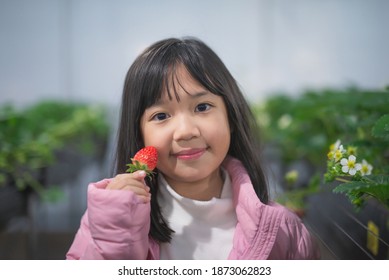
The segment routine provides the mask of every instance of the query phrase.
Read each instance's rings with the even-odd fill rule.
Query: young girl
[[[128,71],[124,87],[117,149],[116,174],[114,178],[90,184],[88,188],[88,208],[81,221],[81,226],[67,255],[67,259],[318,259],[319,255],[314,241],[299,218],[282,206],[269,201],[266,180],[260,163],[257,134],[255,122],[248,105],[234,79],[218,56],[204,43],[194,38],[177,39],[173,38],[157,42],[144,51],[135,61]],[[126,165],[138,150],[146,146],[155,146],[158,152],[157,169],[150,180],[143,171],[126,173]]]

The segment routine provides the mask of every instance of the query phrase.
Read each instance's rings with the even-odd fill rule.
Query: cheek
[[[147,125],[142,129],[143,137],[143,138],[145,146],[153,146],[157,149],[158,153],[160,156],[160,158],[162,158],[168,154],[171,141],[169,134],[165,129],[157,128],[154,126],[147,126]]]
[[[217,147],[224,150],[225,146],[229,146],[231,134],[230,136],[230,128],[228,122],[223,118],[218,118],[220,119],[215,119],[215,120],[212,124],[208,122],[208,128],[206,131],[207,135],[205,136],[208,140],[213,142],[214,146],[216,143],[216,147]]]
[[[144,117],[143,116],[140,123],[141,127],[142,138],[145,146],[155,146],[155,139],[157,139],[157,137],[156,130],[152,128],[151,124],[147,122],[146,121]]]
[[[225,113],[220,116],[216,126],[219,131],[219,133],[221,133],[225,135],[230,135],[231,131],[230,128],[230,126],[227,114]]]
[[[143,134],[143,138],[145,146],[153,146],[157,148],[161,143],[161,141],[159,141],[163,138],[163,134],[157,130],[153,129],[149,129],[145,128],[147,129],[142,130]]]

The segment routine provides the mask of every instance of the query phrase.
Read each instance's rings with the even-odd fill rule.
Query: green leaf
[[[55,153],[64,149],[76,149],[84,154],[100,153],[98,141],[106,142],[109,130],[105,107],[95,106],[79,103],[56,101],[42,101],[22,109],[16,109],[13,104],[0,105],[0,187],[10,177],[15,183],[17,189],[22,191],[28,188],[39,194],[43,199],[53,201],[60,198],[60,191],[49,188],[47,192],[38,178],[42,167],[54,165],[59,159]]]
[[[335,187],[333,191],[336,193],[347,193],[353,191],[360,191],[365,188],[368,188],[369,186],[367,183],[359,181],[354,181],[350,182],[341,184],[336,187]]]
[[[374,137],[381,138],[388,140],[389,140],[389,114],[385,114],[387,115],[383,115],[375,124],[372,129],[372,134]]]
[[[375,198],[381,202],[389,208],[389,175],[371,175],[369,176],[362,177],[362,181],[355,181],[342,184],[338,185],[333,191],[336,193],[345,193],[350,199],[353,203],[354,198],[364,195],[370,196]]]

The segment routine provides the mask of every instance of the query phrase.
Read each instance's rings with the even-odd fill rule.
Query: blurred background
[[[388,136],[384,129],[389,106],[387,86],[389,82],[389,16],[389,1],[383,0],[294,0],[205,0],[189,1],[167,0],[163,1],[107,0],[0,0],[0,244],[0,259],[64,259],[86,207],[87,183],[111,176],[113,148],[124,77],[131,63],[142,50],[155,41],[169,37],[196,36],[217,52],[238,82],[256,114],[266,143],[265,154],[269,161],[269,174],[273,197],[299,214],[318,239],[323,249],[323,259],[389,259],[389,217],[387,205],[371,198],[358,210],[347,194],[333,194],[335,185],[324,181],[329,146],[337,140],[359,147],[380,175],[388,174]],[[389,183],[384,176],[380,185],[387,189]]]

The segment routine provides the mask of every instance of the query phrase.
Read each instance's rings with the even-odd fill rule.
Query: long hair
[[[186,37],[182,39],[170,38],[156,42],[139,55],[129,69],[125,81],[122,98],[121,116],[119,125],[116,155],[116,174],[124,173],[126,169],[126,164],[135,153],[144,146],[140,125],[140,121],[144,111],[160,99],[166,88],[170,98],[172,97],[168,90],[169,77],[174,74],[178,66],[183,65],[194,79],[210,92],[223,98],[227,109],[229,122],[231,129],[231,141],[228,153],[231,156],[240,160],[246,169],[259,199],[264,203],[268,203],[268,189],[266,179],[260,162],[258,133],[255,119],[248,104],[234,79],[224,64],[214,51],[201,41],[192,37]],[[157,199],[158,185],[157,186],[158,169],[152,180],[146,179],[152,193],[151,206],[151,215],[150,236],[158,242],[170,242],[172,231],[169,227],[161,212]]]

